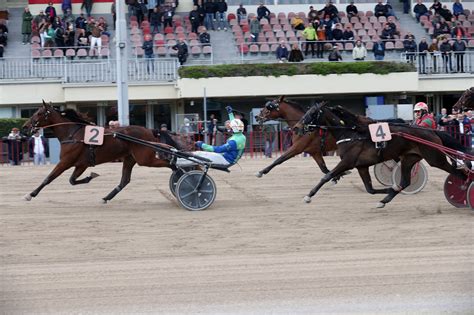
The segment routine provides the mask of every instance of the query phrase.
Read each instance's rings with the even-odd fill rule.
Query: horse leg
[[[357,169],[366,189],[366,191],[370,194],[385,194],[389,192],[389,188],[379,189],[374,189],[372,183],[371,178],[368,167],[358,167]]]
[[[51,172],[35,190],[29,194],[25,195],[23,198],[28,201],[37,196],[42,189],[56,178],[61,175],[64,171],[70,168],[72,166],[68,163],[62,162],[60,161]]]
[[[134,160],[132,156],[129,156],[125,158],[123,162],[122,173],[121,181],[118,186],[113,189],[107,196],[103,198],[103,203],[107,203],[108,201],[112,199],[130,182],[131,178],[132,169],[136,163],[135,158]]]
[[[348,161],[341,160],[335,168],[323,176],[318,184],[312,189],[308,195],[303,198],[304,202],[309,203],[311,202],[311,198],[316,194],[323,185],[329,181],[337,176],[340,176],[345,172],[353,168],[353,164]]]
[[[256,174],[257,177],[260,178],[270,172],[273,168],[282,163],[303,152],[304,148],[301,147],[296,144],[294,144],[271,164]],[[326,172],[322,172],[326,173],[330,171],[325,166]],[[319,164],[321,168],[321,166],[318,161],[318,166]],[[324,161],[321,162],[324,164]]]
[[[88,176],[80,180],[77,180],[77,178],[89,167],[87,166],[76,166],[69,180],[70,184],[73,185],[84,184],[88,183],[94,178],[98,177],[100,175],[99,174],[92,172],[91,172],[90,176]]]
[[[401,180],[399,185],[396,183],[393,184],[393,187],[388,189],[388,195],[382,200],[377,204],[377,208],[382,208],[404,189],[410,185],[411,181],[411,171],[413,167],[417,162],[421,160],[420,155],[410,154],[412,155],[403,156],[401,160]]]
[[[329,173],[329,170],[326,165],[321,152],[316,152],[311,155],[312,157],[318,165],[321,171],[325,174]]]

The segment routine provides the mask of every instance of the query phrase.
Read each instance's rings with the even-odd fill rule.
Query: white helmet
[[[244,126],[243,122],[239,119],[234,119],[230,122],[230,126],[233,132],[243,132],[244,130]]]
[[[424,111],[428,112],[428,105],[426,103],[422,102],[417,102],[419,103],[416,103],[414,107],[414,111]]]

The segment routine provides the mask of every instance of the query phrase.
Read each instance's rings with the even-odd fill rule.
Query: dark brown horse
[[[411,175],[411,170],[414,164],[424,158],[431,166],[439,168],[464,180],[468,178],[463,170],[456,169],[455,162],[450,165],[445,154],[437,149],[422,143],[408,140],[402,137],[400,133],[406,133],[439,145],[463,152],[467,152],[465,148],[453,138],[445,133],[429,129],[413,127],[399,124],[392,124],[390,128],[393,136],[383,149],[376,148],[369,135],[368,124],[377,122],[366,117],[367,123],[361,123],[357,116],[340,107],[336,111],[327,106],[317,104],[308,110],[295,128],[299,132],[306,127],[317,128],[326,128],[337,139],[339,152],[341,160],[336,167],[326,174],[304,199],[308,204],[311,199],[326,182],[348,170],[356,168],[360,171],[361,168],[365,169],[380,162],[395,159],[399,159],[401,163],[401,170],[402,174],[400,184],[388,189],[388,194],[376,207],[383,207],[389,202],[402,190],[410,185]],[[470,163],[466,163],[469,168]]]
[[[292,134],[292,146],[287,150],[270,165],[257,173],[257,177],[261,177],[269,172],[276,166],[283,163],[288,160],[297,155],[304,152],[308,153],[316,162],[323,173],[328,173],[329,171],[323,158],[323,152],[334,151],[337,149],[334,137],[328,133],[320,134],[318,130],[304,135]],[[287,122],[292,129],[305,113],[299,104],[290,101],[281,96],[280,98],[267,102],[260,112],[255,118],[258,122],[262,123],[271,120],[281,119]]]
[[[61,153],[59,162],[52,171],[34,191],[24,197],[28,201],[37,196],[42,189],[69,168],[75,167],[69,181],[71,185],[86,184],[99,175],[95,173],[81,179],[78,179],[88,167],[121,159],[123,160],[122,177],[119,185],[103,198],[104,203],[110,200],[130,182],[132,169],[135,164],[152,167],[171,167],[169,159],[165,157],[159,157],[153,149],[129,142],[114,138],[110,130],[106,130],[103,144],[99,146],[90,146],[83,142],[85,126],[93,124],[71,109],[64,111],[57,110],[50,104],[46,104],[43,100],[43,104],[25,124],[24,128],[32,130],[42,127],[51,128],[54,134],[59,140],[61,144]],[[114,129],[114,131],[152,142],[159,142],[151,130],[140,126],[130,126]],[[169,145],[182,149],[179,144],[171,138]]]
[[[459,111],[470,110],[474,109],[474,87],[470,87],[472,88],[466,90],[461,96],[454,106],[453,104],[453,109],[454,109]]]

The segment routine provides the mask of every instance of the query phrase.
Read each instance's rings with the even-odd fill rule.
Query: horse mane
[[[298,103],[294,101],[289,100],[285,98],[284,100],[283,98],[283,102],[287,104],[291,107],[295,109],[296,110],[300,111],[304,113],[306,112],[306,109],[304,108]]]
[[[66,109],[62,111],[58,111],[61,115],[63,117],[73,122],[82,123],[89,125],[94,125],[94,123],[88,120],[88,118],[84,114],[76,112],[75,110],[71,109]]]
[[[330,108],[331,111],[342,120],[345,124],[346,125],[352,127],[359,127],[361,124],[366,125],[373,123],[377,122],[376,121],[370,118],[363,116],[354,114],[340,105],[338,105]]]

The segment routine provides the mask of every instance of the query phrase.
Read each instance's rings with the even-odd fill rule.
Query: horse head
[[[27,129],[29,132],[33,133],[37,129],[54,123],[53,118],[54,114],[57,113],[51,103],[47,104],[43,99],[43,104],[39,108],[29,119],[23,126],[23,129]]]
[[[262,108],[259,114],[255,116],[256,121],[260,124],[262,124],[267,121],[276,119],[281,118],[280,111],[280,103],[284,100],[284,96],[279,97],[281,98],[276,99],[266,102],[264,108]]]
[[[462,111],[466,109],[474,109],[474,87],[470,87],[472,88],[466,90],[461,96],[457,102],[453,105],[453,109],[458,111]]]

